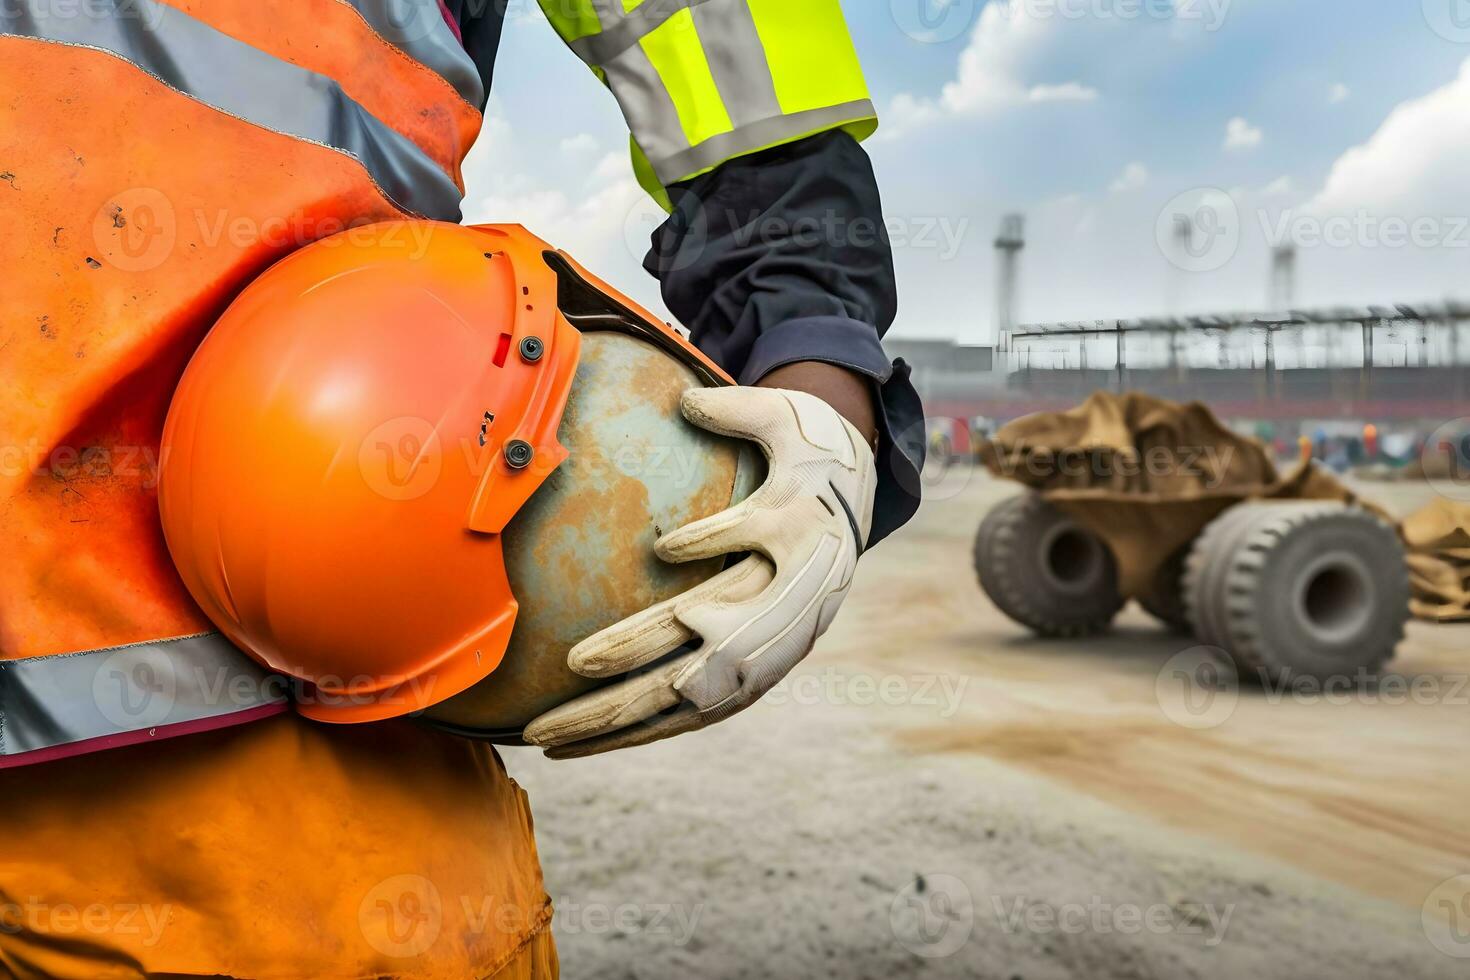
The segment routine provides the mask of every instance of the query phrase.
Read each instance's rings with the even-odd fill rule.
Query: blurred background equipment
[[[1403,522],[1402,533],[1410,552],[1408,560],[1413,594],[1412,609],[1420,618],[1437,622],[1470,622],[1470,503],[1440,498],[1411,515]]]
[[[963,345],[944,340],[891,340],[887,343],[914,368],[914,379],[930,415],[958,418],[985,416],[1004,422],[1035,412],[1066,410],[1097,390],[1140,391],[1176,400],[1202,400],[1231,424],[1271,423],[1282,440],[1314,435],[1327,423],[1347,426],[1346,434],[1359,438],[1366,423],[1378,425],[1381,439],[1402,429],[1423,438],[1436,426],[1465,413],[1470,390],[1470,303],[1430,304],[1110,319],[1019,326],[999,345]]]
[[[1202,642],[1226,652],[1240,670],[1267,679],[1293,674],[1324,678],[1379,668],[1393,657],[1409,614],[1408,573],[1403,544],[1385,515],[1308,458],[1282,477],[1264,444],[1231,431],[1200,403],[1185,405],[1133,392],[1122,396],[1100,391],[1070,412],[1033,414],[1003,427],[980,451],[991,474],[1027,485],[1031,492],[994,508],[982,523],[975,545],[975,564],[983,589],[1006,615],[1043,636],[1082,636],[1103,631],[1127,599],[1136,599],[1166,626],[1191,628]]]
[[[1409,584],[1403,546],[1391,525],[1368,509],[1330,501],[1266,502],[1238,504],[1212,523],[1192,547],[1183,586],[1188,618],[1201,642],[1227,651],[1239,669],[1270,680],[1295,673],[1323,679],[1375,672],[1394,657],[1409,615]]]
[[[1005,614],[1042,636],[1075,638],[1104,632],[1126,601],[1118,591],[1118,571],[1112,553],[1101,538],[1033,493],[1013,497],[992,509],[982,524],[974,545],[974,564],[983,589]]]

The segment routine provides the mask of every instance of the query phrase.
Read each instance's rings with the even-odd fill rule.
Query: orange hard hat
[[[567,455],[557,432],[578,363],[582,336],[559,307],[559,265],[578,269],[576,281],[606,288],[517,225],[470,227],[406,220],[360,227],[307,246],[269,269],[238,296],[200,346],[181,379],[165,424],[159,498],[166,541],[185,584],[206,615],[239,647],[272,669],[299,680],[298,710],[312,718],[337,722],[373,721],[419,711],[469,689],[498,667],[519,610],[508,581],[501,537],[508,522]],[[658,344],[692,351],[685,340],[620,296],[613,304],[652,331]]]

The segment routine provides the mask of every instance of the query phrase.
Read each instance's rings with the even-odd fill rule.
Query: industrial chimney
[[[1017,289],[1019,265],[1019,252],[1025,247],[1024,236],[1024,216],[1016,213],[1003,215],[998,234],[994,244],[997,258],[997,350],[1004,351],[1009,349],[1011,334],[1016,324]]]

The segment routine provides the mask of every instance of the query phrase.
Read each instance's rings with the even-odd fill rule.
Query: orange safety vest
[[[13,0],[0,13],[0,51],[8,96],[0,101],[0,213],[5,217],[0,253],[6,271],[0,358],[0,526],[6,546],[0,581],[0,767],[248,721],[286,709],[286,691],[215,633],[185,593],[161,543],[155,493],[161,421],[182,366],[223,306],[258,272],[294,248],[354,225],[411,215],[456,220],[461,199],[460,164],[480,126],[481,79],[434,0],[414,6],[380,0],[296,0],[282,5],[236,0],[101,0],[67,5]]]
[[[215,633],[181,586],[161,537],[155,491],[162,423],[175,384],[195,347],[229,300],[261,270],[305,243],[359,224],[411,216],[458,220],[462,161],[480,127],[481,79],[436,0],[88,0],[84,3],[8,0],[0,19],[0,467],[0,795],[6,815],[0,850],[0,975],[460,976],[555,971],[546,927],[549,917],[524,800],[490,749],[399,722],[370,726],[317,726],[288,713],[288,692]]]

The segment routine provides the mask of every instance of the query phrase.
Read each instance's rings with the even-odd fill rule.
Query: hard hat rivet
[[[539,337],[533,336],[528,336],[521,341],[519,349],[521,357],[528,362],[538,361],[543,355],[545,351],[545,345]]]
[[[532,446],[523,440],[513,440],[507,443],[504,453],[506,462],[511,468],[518,469],[526,467],[532,460],[534,453]]]

